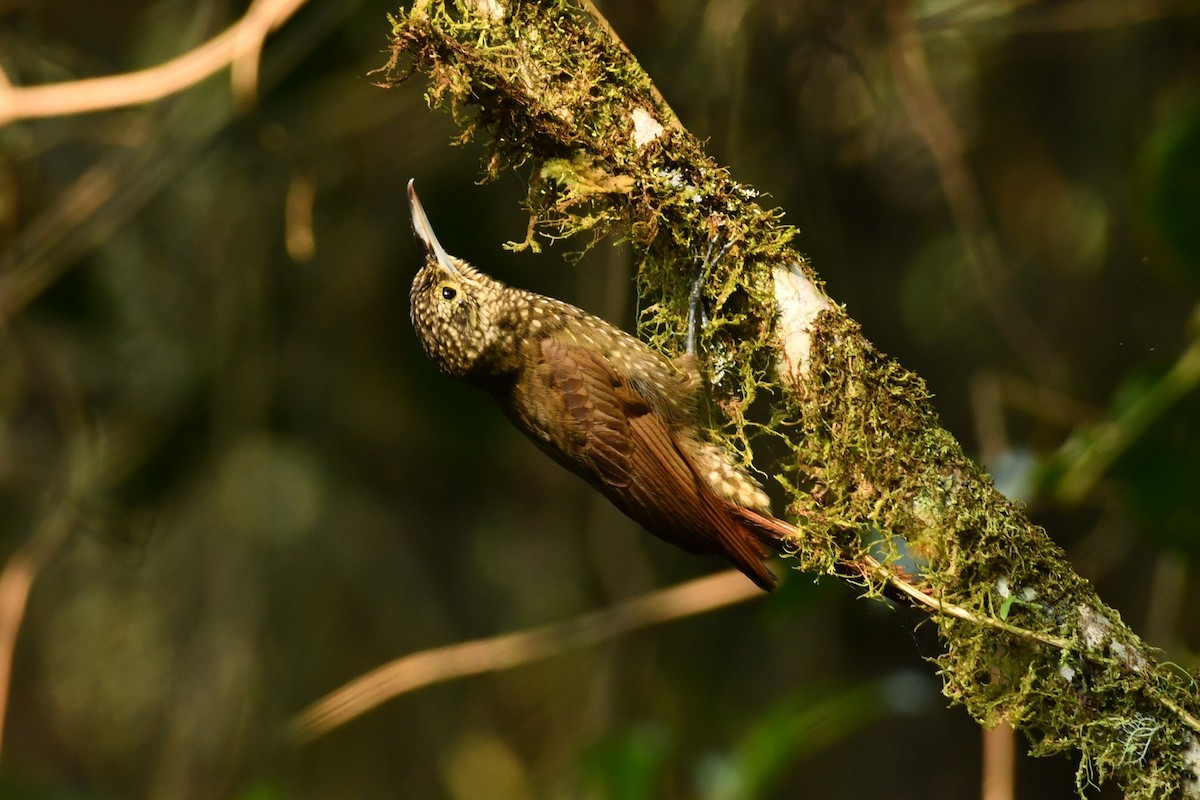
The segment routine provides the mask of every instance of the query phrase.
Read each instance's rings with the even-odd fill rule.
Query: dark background
[[[368,74],[386,60],[389,2],[313,0],[267,44],[260,102],[244,109],[232,102],[227,72],[155,106],[15,124],[0,131],[0,554],[6,560],[70,509],[68,537],[36,580],[18,641],[0,772],[0,796],[60,798],[511,798],[974,797],[980,790],[980,729],[959,709],[946,709],[929,657],[939,652],[931,629],[834,581],[793,574],[779,594],[527,666],[407,694],[298,750],[281,739],[288,717],[346,680],[406,653],[560,620],[721,568],[656,542],[519,437],[481,395],[438,374],[420,351],[407,320],[407,288],[417,263],[403,192],[411,176],[446,247],[506,281],[571,301],[629,327],[634,311],[629,250],[602,244],[574,267],[561,247],[538,256],[501,250],[526,232],[518,177],[479,187],[478,146],[453,147],[449,116],[426,110],[419,78],[388,92]],[[927,379],[945,423],[1047,527],[1082,573],[1165,658],[1195,669],[1199,660],[1200,398],[1193,390],[1144,431],[1080,504],[1059,501],[1041,469],[1071,436],[1149,392],[1192,338],[1200,265],[1200,16],[1185,2],[948,2],[899,7],[919,32],[932,87],[966,146],[957,167],[979,201],[979,224],[962,228],[931,151],[897,89],[885,3],[832,0],[611,0],[602,7],[678,113],[737,179],[767,193],[799,230],[798,245],[874,342]],[[238,1],[0,1],[0,65],[21,86],[118,72],[156,64],[213,36],[246,10]],[[1075,763],[1067,758],[1019,762],[1020,798],[1072,797]]]

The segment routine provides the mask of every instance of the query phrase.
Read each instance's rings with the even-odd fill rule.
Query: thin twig
[[[993,628],[1023,638],[1061,649],[1070,649],[1072,644],[1069,639],[1019,627],[997,618],[980,616],[962,607],[947,603],[930,595],[915,585],[908,582],[873,557],[865,556],[862,561],[866,569],[876,577],[919,604],[943,614],[974,624]]]
[[[863,560],[866,570],[873,572],[875,576],[918,603],[936,611],[970,623],[994,628],[1016,636],[1057,648],[1067,650],[1075,649],[1071,640],[1016,626],[996,618],[979,616],[961,607],[945,603],[929,595],[918,587],[906,581],[873,557],[867,556]],[[1176,715],[1193,730],[1200,734],[1200,720],[1170,698],[1154,693],[1155,700]]]
[[[1016,759],[1015,730],[1010,724],[1005,722],[983,730],[982,775],[981,800],[1011,800],[1015,797],[1014,784]]]
[[[644,595],[609,608],[562,622],[504,635],[445,646],[408,655],[373,670],[325,696],[295,716],[289,726],[294,738],[303,743],[317,738],[390,699],[424,687],[462,677],[512,668],[621,636],[633,631],[761,597],[763,593],[737,570],[730,570]]]
[[[220,34],[190,51],[158,66],[124,74],[44,85],[24,87],[13,86],[6,75],[0,75],[0,128],[18,120],[86,113],[152,102],[189,88],[228,65],[234,64],[233,78],[234,90],[240,103],[257,91],[257,66],[265,38],[305,4],[308,0],[256,0],[241,19]]]
[[[1155,698],[1165,707],[1177,715],[1190,727],[1199,734],[1200,732],[1200,719],[1187,712],[1184,708],[1174,701],[1167,697],[1156,694]]]
[[[0,573],[0,752],[2,752],[4,728],[11,683],[13,662],[16,643],[31,589],[39,573],[50,562],[66,540],[71,528],[72,515],[64,508],[50,515],[29,540],[12,555]]]

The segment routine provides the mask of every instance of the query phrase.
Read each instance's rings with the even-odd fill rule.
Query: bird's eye
[[[457,295],[457,291],[454,287],[447,285],[443,285],[441,288],[441,295],[443,299],[449,301],[454,299]]]

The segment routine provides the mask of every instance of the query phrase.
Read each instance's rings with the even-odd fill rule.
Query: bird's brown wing
[[[731,504],[714,493],[681,447],[674,429],[628,381],[615,372],[604,354],[551,338],[543,341],[538,371],[547,389],[561,400],[570,433],[569,446],[580,455],[582,469],[614,504],[659,537],[692,553],[723,555],[765,590],[775,587],[775,577],[762,563],[768,552],[760,531],[741,520],[731,509]]]
[[[563,440],[559,445],[564,451],[581,454],[585,465],[602,486],[615,490],[627,489],[632,479],[631,455],[634,448],[626,405],[618,396],[619,380],[604,361],[585,349],[565,344],[552,338],[541,341],[541,358],[538,369],[546,394],[561,403],[561,422],[565,427]]]

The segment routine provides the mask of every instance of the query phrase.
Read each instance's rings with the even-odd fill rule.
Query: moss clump
[[[596,29],[572,2],[516,3],[502,20],[479,12],[472,3],[419,3],[393,19],[393,56],[385,68],[389,82],[405,79],[414,67],[430,75],[429,103],[448,106],[463,130],[462,140],[484,135],[486,177],[494,178],[510,167],[528,171],[529,236],[515,247],[538,248],[538,241],[589,235],[588,245],[613,232],[634,244],[640,260],[638,286],[643,308],[638,331],[652,346],[669,353],[679,351],[686,328],[687,302],[696,259],[713,243],[730,248],[707,277],[704,293],[710,324],[700,333],[715,400],[724,413],[731,445],[748,454],[753,429],[744,413],[767,382],[775,352],[772,331],[774,301],[768,266],[786,257],[803,262],[788,246],[795,231],[779,223],[779,213],[756,205],[757,193],[736,183],[704,153],[700,142],[680,127],[639,66],[615,40]],[[640,125],[659,128],[657,136],[639,132]]]
[[[992,484],[937,421],[924,381],[874,349],[840,307],[821,312],[812,328],[812,360],[805,379],[782,386],[775,382],[777,308],[771,267],[795,263],[819,289],[812,267],[789,245],[795,232],[705,154],[700,143],[682,128],[624,47],[569,1],[504,4],[491,0],[451,3],[421,2],[393,20],[394,46],[387,76],[400,81],[415,68],[430,76],[429,102],[449,106],[467,139],[484,133],[488,178],[515,167],[529,177],[530,234],[518,246],[536,248],[540,239],[616,234],[632,242],[640,259],[641,333],[655,348],[674,353],[682,343],[695,260],[713,246],[729,248],[703,282],[709,319],[701,341],[715,400],[728,420],[723,437],[748,457],[754,437],[767,435],[786,450],[779,475],[801,524],[795,557],[801,569],[855,577],[870,593],[897,592],[932,612],[947,647],[938,659],[946,694],[987,725],[1004,719],[1023,728],[1039,755],[1075,748],[1082,754],[1079,785],[1115,776],[1130,797],[1200,797],[1200,707],[1192,681],[1153,661],[1147,648],[1072,570],[1058,547]],[[767,395],[773,410],[767,423],[752,423],[747,409]]]

